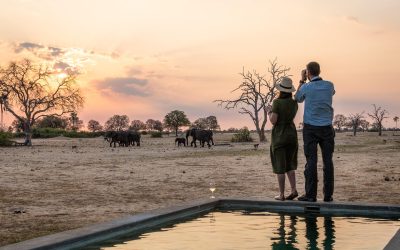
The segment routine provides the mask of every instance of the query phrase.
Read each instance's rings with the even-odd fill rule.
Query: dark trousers
[[[305,186],[306,196],[310,198],[316,198],[317,194],[317,185],[318,181],[317,168],[317,159],[318,161],[317,148],[319,144],[322,152],[323,166],[323,178],[324,184],[323,186],[324,198],[328,198],[333,195],[334,187],[334,168],[332,159],[334,150],[334,141],[335,133],[332,126],[315,126],[304,124],[303,132],[304,150],[307,163],[306,164],[304,173],[305,177]]]

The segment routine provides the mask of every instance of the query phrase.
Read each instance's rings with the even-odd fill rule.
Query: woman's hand
[[[272,107],[269,103],[266,107],[266,111],[268,114],[269,115],[272,111]]]
[[[271,112],[269,116],[270,121],[274,126],[278,120],[278,114],[276,113]]]

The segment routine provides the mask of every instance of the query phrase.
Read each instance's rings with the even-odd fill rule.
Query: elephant
[[[185,147],[186,145],[186,139],[184,138],[176,138],[175,141],[175,147],[178,142],[178,146],[179,148],[182,143]]]
[[[140,144],[141,134],[139,132],[135,131],[128,131],[128,137],[129,145],[130,145],[134,146],[136,141],[136,146],[140,146]]]
[[[135,141],[137,146],[140,146],[140,135],[138,132],[134,131],[107,131],[104,137],[106,141],[110,142],[110,147],[112,147],[112,143],[114,143],[114,147],[116,147],[116,143],[120,144],[118,145],[127,147],[131,145],[134,145]]]
[[[186,141],[188,146],[188,137],[191,136],[192,136],[191,146],[197,147],[196,140],[199,140],[202,147],[204,147],[206,141],[209,148],[211,147],[210,142],[211,140],[212,145],[214,145],[213,136],[213,132],[210,130],[205,130],[196,128],[192,128],[192,129],[187,130],[186,135]]]

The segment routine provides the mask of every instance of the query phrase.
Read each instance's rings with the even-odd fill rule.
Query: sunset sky
[[[5,67],[10,61],[26,58],[53,63],[60,68],[80,71],[79,83],[85,95],[85,107],[77,113],[85,123],[92,118],[104,123],[113,114],[126,114],[131,119],[145,120],[149,118],[162,120],[166,113],[176,109],[184,111],[192,122],[199,117],[216,115],[222,128],[249,126],[255,128],[249,118],[234,111],[226,111],[211,102],[216,99],[233,97],[238,95],[230,92],[242,81],[238,74],[243,68],[266,73],[269,60],[277,58],[279,63],[290,68],[295,84],[299,79],[299,73],[310,60],[320,61],[323,78],[334,82],[336,90],[334,101],[335,113],[347,114],[365,111],[370,112],[374,103],[388,110],[390,118],[383,125],[394,126],[392,116],[400,116],[399,86],[400,64],[400,0],[340,0],[334,1],[320,0],[284,1],[254,0],[207,0],[197,1],[181,0],[104,1],[76,0],[0,0],[0,66]],[[301,121],[302,113],[300,109],[297,121]],[[7,122],[13,118],[6,114]]]

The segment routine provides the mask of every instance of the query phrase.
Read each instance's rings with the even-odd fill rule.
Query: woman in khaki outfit
[[[292,92],[296,91],[294,89],[291,78],[285,77],[275,86],[280,92],[278,98],[274,100],[272,106],[269,110],[269,116],[270,120],[273,125],[271,136],[271,142],[270,153],[273,171],[277,175],[280,194],[274,198],[277,200],[292,200],[298,196],[296,185],[295,171],[297,168],[297,161],[298,143],[296,127],[293,121],[296,115],[298,108],[297,102],[292,97]],[[291,193],[289,196],[285,197],[284,193],[285,187],[285,173],[288,177],[291,188]]]

